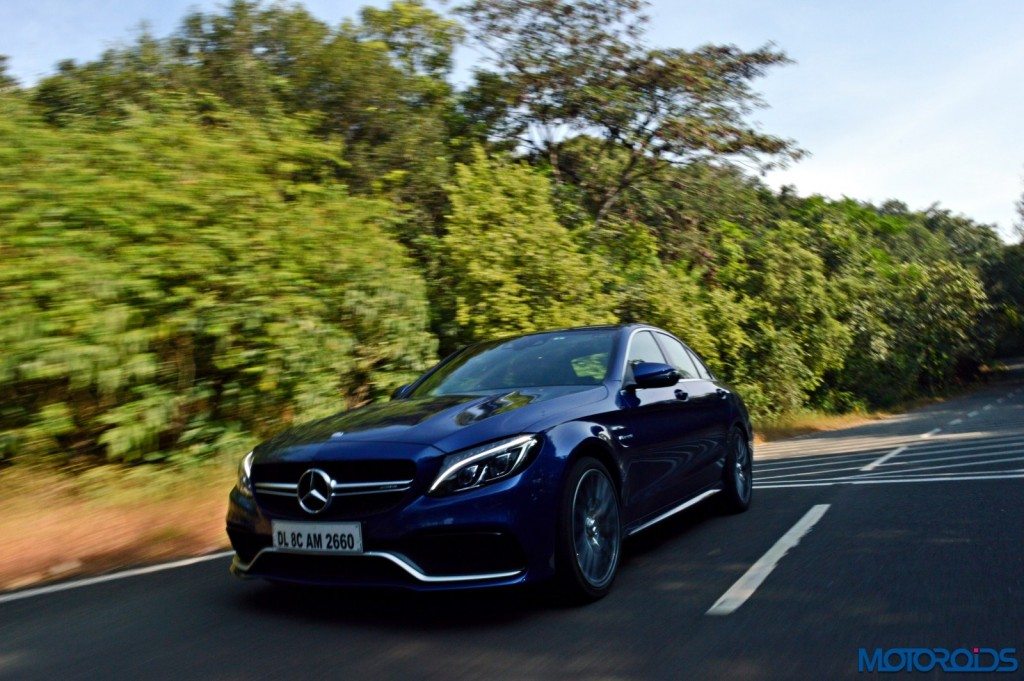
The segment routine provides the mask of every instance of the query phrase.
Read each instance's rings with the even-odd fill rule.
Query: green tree
[[[1019,239],[1024,243],[1024,193],[1016,204],[1016,209],[1018,216],[1018,220],[1014,226],[1015,231]]]
[[[439,277],[443,336],[454,344],[536,330],[615,321],[601,292],[599,276],[586,256],[579,251],[569,232],[558,223],[551,205],[549,181],[528,166],[505,159],[488,157],[479,149],[471,165],[458,165],[449,193],[452,208],[441,244],[441,271]]]
[[[473,30],[472,36],[490,54],[492,67],[511,87],[504,131],[548,161],[558,181],[561,172],[559,152],[567,137],[582,133],[597,134],[602,142],[594,162],[602,166],[600,173],[579,177],[593,199],[592,212],[599,223],[627,189],[640,179],[655,175],[669,165],[685,165],[699,160],[741,158],[758,164],[797,155],[792,142],[761,132],[747,120],[747,112],[762,103],[751,84],[771,67],[788,62],[784,54],[768,46],[747,53],[734,46],[708,45],[694,49],[651,49],[642,44],[647,20],[639,0],[474,0],[459,8]]]
[[[385,202],[351,197],[329,181],[308,181],[316,166],[340,163],[335,148],[308,135],[302,123],[281,117],[255,122],[249,116],[223,113],[217,127],[202,126],[183,114],[133,113],[121,124],[98,132],[77,124],[54,129],[33,118],[20,101],[0,97],[0,183],[5,189],[0,215],[0,443],[8,454],[136,460],[188,459],[232,452],[298,418],[309,418],[384,395],[425,368],[434,355],[424,282],[384,229],[391,209]]]
[[[17,89],[18,85],[17,81],[7,73],[9,58],[5,55],[0,55],[0,95]]]

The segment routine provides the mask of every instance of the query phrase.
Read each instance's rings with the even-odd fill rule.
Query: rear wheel
[[[729,513],[737,513],[745,511],[749,508],[752,494],[752,455],[749,443],[743,432],[738,428],[733,428],[729,434],[728,447],[723,474],[723,491],[721,498],[723,509]]]
[[[563,595],[574,602],[589,602],[605,596],[609,591],[616,575],[621,552],[622,528],[618,493],[605,466],[594,458],[584,457],[572,465],[561,500],[556,553],[557,567],[557,581]]]

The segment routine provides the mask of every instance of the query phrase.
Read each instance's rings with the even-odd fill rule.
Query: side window
[[[627,359],[627,364],[631,366],[637,362],[648,362],[665,363],[665,359],[655,340],[653,335],[647,331],[642,331],[635,334],[631,339]]]
[[[659,334],[659,340],[665,351],[672,366],[678,370],[684,379],[691,379],[699,377],[699,371],[693,359],[686,349],[679,341],[665,334]]]
[[[701,359],[690,350],[689,353],[695,364],[701,378],[708,380],[713,380],[713,376]]]

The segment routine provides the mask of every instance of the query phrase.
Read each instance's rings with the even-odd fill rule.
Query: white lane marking
[[[943,428],[935,428],[930,431],[919,436],[923,439],[928,438],[941,432]]]
[[[880,451],[884,451],[884,448],[872,448],[874,449],[862,452],[837,452],[828,454],[801,456],[778,456],[767,458],[757,457],[754,463],[759,466],[786,467],[796,464],[811,464],[827,465],[832,459],[841,458],[869,457],[875,455]]]
[[[858,470],[862,471],[871,471],[907,449],[907,446],[902,446],[895,449],[863,467]]]
[[[224,558],[233,555],[233,551],[225,551],[156,565],[132,569],[120,572],[39,587],[0,595],[0,604],[77,588],[173,569],[190,566],[195,564]]]
[[[990,404],[988,404],[983,407],[984,412],[985,411],[990,410],[994,407]]]
[[[972,418],[978,415],[980,413],[979,412],[975,410],[968,413],[967,416],[968,418]]]
[[[794,473],[790,473],[784,472],[777,475],[760,475],[754,476],[758,479],[763,480],[793,479],[809,476],[816,476],[820,478],[824,476],[834,475],[846,471],[860,471],[861,469],[855,465],[844,467]]]
[[[921,454],[916,452],[905,456],[898,461],[887,466],[929,465],[936,462],[949,461],[955,461],[1003,455],[1014,455],[1022,453],[1020,449],[1001,449],[992,446],[973,449],[938,451],[927,452],[927,458],[921,458]],[[960,452],[975,451],[980,453],[964,454]],[[948,451],[949,455],[945,455]]]
[[[955,418],[947,424],[953,426],[961,424],[964,421],[960,418]]]
[[[1014,475],[1024,473],[1024,468],[1011,468],[1009,469],[979,470],[973,470],[953,472],[931,472],[927,470],[923,472],[911,472],[893,471],[886,475],[879,475],[865,476],[860,479],[867,480],[910,479],[919,478],[938,478],[953,477],[958,478],[1008,474]]]
[[[859,465],[877,457],[881,452],[874,451],[865,454],[857,455],[835,455],[825,460],[812,463],[802,464],[791,464],[786,466],[766,467],[755,463],[755,470],[764,473],[771,474],[811,468],[819,468],[832,466],[853,465]]]
[[[767,475],[788,474],[793,470],[842,466],[857,466],[865,464],[883,454],[885,450],[873,449],[868,451],[855,453],[838,453],[820,456],[790,457],[765,462],[759,458],[755,462],[755,472]],[[951,434],[949,439],[933,439],[928,442],[908,443],[913,449],[904,456],[909,457],[930,456],[952,452],[964,452],[1018,445],[1024,445],[1024,433],[986,437],[980,441],[974,437],[967,437],[960,439]]]
[[[888,484],[926,482],[953,482],[983,480],[997,480],[1024,479],[1024,471],[1012,471],[1005,475],[964,475],[945,477],[898,478],[858,479],[831,481],[815,482],[777,483],[765,485],[754,484],[754,489],[773,489],[818,487],[848,484],[852,485],[873,484]]]
[[[996,403],[999,404],[1003,403],[1005,399],[1001,397],[996,400]]]
[[[792,527],[719,598],[705,614],[712,615],[729,615],[741,606],[759,587],[789,550],[797,545],[801,539],[821,518],[829,508],[830,504],[819,504],[814,506]]]
[[[928,443],[913,443],[914,456],[925,453],[939,453],[949,451],[964,451],[986,447],[1013,446],[1024,442],[1024,433],[1017,434],[1010,436],[979,436],[976,430],[975,433],[968,433],[963,437],[952,436],[946,439],[934,440]]]
[[[893,467],[898,466],[914,466],[914,468],[906,468],[883,470],[877,470],[860,474],[826,477],[822,476],[817,478],[816,482],[842,482],[854,480],[896,476],[917,472],[928,473],[935,470],[974,465],[982,465],[1008,463],[1024,460],[1024,456],[1014,456],[1008,457],[1003,455],[1019,455],[1021,451],[1009,450],[969,455],[945,457],[937,460],[948,460],[959,461],[981,457],[1000,457],[982,461],[969,461],[965,463],[934,465],[931,459],[902,460],[884,465]],[[794,478],[809,474],[794,474],[777,476],[759,477],[761,481],[778,481],[800,482]],[[980,473],[986,473],[991,471],[976,471]],[[767,484],[781,484],[775,482],[771,482]]]
[[[1024,456],[1017,456],[1019,457],[1001,458],[979,461],[970,461],[962,463],[938,465],[940,466],[934,466],[922,461],[915,461],[907,462],[908,465],[927,464],[913,468],[903,468],[897,471],[879,471],[870,475],[875,476],[898,474],[901,475],[906,473],[919,472],[928,472],[941,469],[978,465],[1009,463],[1020,461],[1024,461]],[[999,452],[990,452],[985,455],[992,456],[1000,454]],[[954,461],[958,458],[969,458],[967,457],[951,457]]]
[[[1022,449],[1013,447],[1018,443],[993,443],[974,447],[965,447],[947,446],[940,449],[914,449],[903,454],[899,461],[888,463],[888,459],[898,454],[908,446],[903,447],[880,458],[870,464],[876,467],[890,467],[915,465],[928,467],[937,462],[962,460],[1005,455],[1019,455]],[[852,466],[800,472],[755,471],[755,479],[763,482],[771,480],[788,480],[796,482],[800,478],[815,476],[820,480],[841,480],[852,476],[827,477],[845,471],[869,472],[873,469],[868,466],[857,468],[857,462]],[[886,474],[880,470],[877,474]],[[893,473],[903,473],[894,470]]]

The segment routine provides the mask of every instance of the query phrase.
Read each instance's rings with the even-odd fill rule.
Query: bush
[[[259,122],[222,112],[212,124],[194,124],[185,113],[136,113],[102,133],[74,125],[54,130],[34,118],[15,97],[0,101],[0,369],[0,448],[29,458],[82,456],[120,461],[207,457],[223,449],[238,453],[256,438],[301,417],[312,417],[382,395],[423,369],[435,355],[424,282],[385,228],[389,204],[351,197],[329,179],[339,163],[335,147],[313,140],[297,121],[280,118]]]

